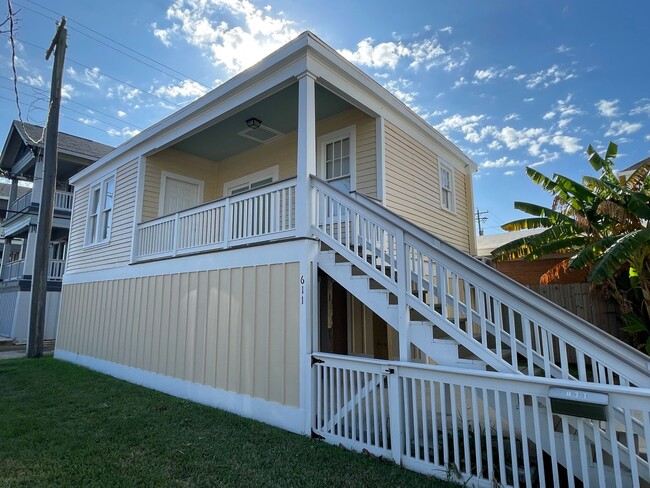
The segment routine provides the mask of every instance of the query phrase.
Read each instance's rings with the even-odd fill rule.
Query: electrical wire
[[[179,78],[127,53],[76,28],[70,26],[70,29],[91,39],[109,48],[142,64],[158,71],[172,78],[177,81],[182,81],[186,79],[190,80],[209,90],[212,88],[191,77],[163,63],[124,44],[78,21],[66,16],[67,20],[74,23],[95,34],[156,64],[182,77],[183,78]],[[19,6],[51,20],[56,20],[51,17],[38,11],[24,5],[18,2],[14,2]],[[32,0],[26,0],[34,5],[57,15],[63,15],[51,9]]]

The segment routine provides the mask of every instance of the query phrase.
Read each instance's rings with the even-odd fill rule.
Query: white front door
[[[163,209],[162,215],[166,215],[181,211],[198,205],[200,203],[199,196],[200,184],[179,180],[172,177],[167,177],[165,185]]]

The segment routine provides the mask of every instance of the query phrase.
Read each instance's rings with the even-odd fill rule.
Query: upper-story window
[[[321,177],[328,181],[337,181],[339,186],[348,190],[352,190],[355,167],[355,127],[352,126],[323,136],[318,139],[319,153],[319,173]]]
[[[456,207],[454,184],[453,169],[441,163],[440,166],[440,189],[441,207],[446,210],[451,212],[455,212],[455,205]]]
[[[87,217],[86,245],[100,243],[108,241],[110,237],[115,190],[115,177],[111,176],[92,186],[90,190],[88,218]]]

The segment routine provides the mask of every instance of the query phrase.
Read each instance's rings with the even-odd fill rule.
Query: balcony
[[[73,193],[70,192],[56,191],[54,198],[54,209],[60,211],[72,211]],[[12,216],[22,212],[32,204],[32,190],[21,197],[17,199],[9,205],[10,216]]]
[[[224,249],[230,247],[295,236],[295,199],[296,179],[292,178],[235,196],[224,198],[177,213],[139,224],[137,228],[134,260],[139,261],[184,255],[205,251]]]
[[[16,280],[21,279],[24,275],[24,270],[25,260],[24,259],[7,263],[2,269],[0,273],[0,278],[4,281]],[[48,265],[48,281],[61,281],[65,270],[65,260],[61,259],[50,259]]]

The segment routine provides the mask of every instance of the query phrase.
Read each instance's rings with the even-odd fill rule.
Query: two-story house
[[[21,342],[27,339],[30,311],[31,279],[34,263],[38,210],[42,192],[41,177],[43,169],[43,127],[15,120],[11,126],[0,156],[0,168],[11,179],[5,218],[0,224],[0,231],[4,238],[4,248],[10,252],[3,252],[0,264],[0,335]],[[67,184],[70,177],[111,151],[113,147],[61,132],[59,140],[56,187],[48,269],[45,339],[55,339],[60,298],[61,280],[64,273],[72,203],[72,188]],[[31,190],[18,185],[19,180],[33,182]]]
[[[55,356],[165,392],[236,412],[286,429],[387,458],[415,470],[443,477],[450,473],[484,486],[552,486],[611,482],[619,486],[650,481],[647,452],[650,416],[650,359],[517,284],[472,257],[475,251],[472,186],[473,161],[398,99],[308,31],[263,60],[137,136],[73,177],[74,202]]]

